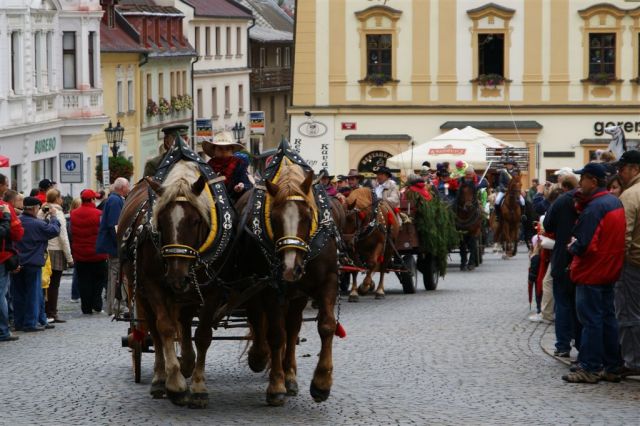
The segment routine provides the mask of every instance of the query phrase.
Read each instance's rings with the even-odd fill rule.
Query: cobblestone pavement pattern
[[[525,254],[505,262],[494,255],[487,255],[484,264],[474,272],[460,272],[454,265],[435,293],[421,290],[415,295],[403,295],[396,278],[388,280],[388,297],[380,302],[368,296],[356,304],[343,303],[341,319],[348,333],[346,340],[336,339],[334,346],[334,385],[328,402],[315,404],[307,392],[320,347],[314,323],[305,323],[301,334],[308,339],[298,349],[300,396],[288,399],[285,409],[265,406],[266,375],[251,373],[243,356],[244,342],[214,342],[208,356],[207,373],[210,401],[208,409],[194,410],[174,406],[167,400],[154,400],[147,394],[152,372],[153,354],[143,354],[143,384],[134,384],[128,350],[120,347],[120,337],[126,333],[126,323],[110,322],[105,315],[81,317],[78,305],[69,303],[67,297],[61,297],[62,309],[69,321],[43,333],[20,334],[18,342],[0,344],[3,367],[0,372],[1,424],[203,424],[208,423],[237,424],[613,424],[638,423],[640,383],[631,381],[619,384],[571,385],[560,380],[567,368],[544,353],[539,342],[546,325],[529,322],[525,276],[527,265]],[[60,295],[69,295],[69,280],[67,276]]]

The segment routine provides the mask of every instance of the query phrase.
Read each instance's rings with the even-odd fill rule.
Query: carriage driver
[[[395,209],[400,207],[400,194],[396,182],[392,179],[393,175],[390,169],[385,166],[380,166],[376,171],[376,181],[374,184],[374,190],[376,195],[379,199],[387,201],[392,208]]]
[[[318,175],[318,183],[322,185],[329,196],[336,196],[338,193],[338,191],[332,182],[335,176],[329,174],[328,169],[321,169]]]
[[[507,159],[505,162],[505,169],[501,169],[500,171],[498,183],[498,193],[495,202],[495,207],[496,217],[499,221],[501,218],[500,206],[510,182],[513,177],[519,174],[519,170],[516,168],[517,162],[513,159]],[[521,206],[524,207],[525,203],[524,197],[520,193],[519,198]]]
[[[163,143],[160,149],[160,154],[148,160],[145,165],[143,176],[154,176],[164,157],[167,151],[171,149],[176,138],[179,136],[186,140],[187,135],[186,134],[189,128],[189,125],[179,124],[181,125],[176,125],[165,127],[161,130],[164,134]]]

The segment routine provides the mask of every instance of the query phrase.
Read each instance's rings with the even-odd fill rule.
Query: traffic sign
[[[61,183],[84,183],[83,174],[83,153],[59,153],[60,177],[59,179]]]

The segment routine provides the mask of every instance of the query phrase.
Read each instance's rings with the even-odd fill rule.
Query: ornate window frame
[[[480,34],[504,34],[504,53],[503,72],[504,84],[511,82],[510,78],[510,58],[511,36],[513,29],[510,25],[515,10],[493,3],[489,3],[474,9],[467,10],[467,14],[472,21],[472,27],[468,28],[471,34],[472,60],[473,71],[475,76],[472,82],[476,84],[479,74],[479,50],[478,39]],[[502,21],[503,25],[499,27],[494,25],[496,17]],[[486,17],[486,24],[484,21]]]
[[[632,33],[633,61],[633,74],[634,78],[630,81],[640,85],[640,7],[627,11],[628,15],[632,18],[634,23],[630,28]]]
[[[627,13],[627,11],[611,4],[604,3],[600,3],[578,11],[579,16],[583,19],[585,26],[581,27],[582,35],[583,59],[583,72],[584,78],[580,81],[585,84],[597,84],[591,81],[589,73],[589,35],[599,33],[614,33],[616,36],[616,42],[615,46],[616,52],[615,75],[611,83],[620,83],[621,68],[622,36],[623,31],[622,20]],[[608,16],[614,17],[615,22],[613,26],[607,24]]]
[[[367,35],[390,34],[392,39],[391,80],[384,84],[396,84],[399,82],[397,78],[397,55],[399,45],[398,34],[400,30],[396,25],[403,12],[384,5],[376,5],[354,13],[359,22],[358,30],[360,39],[360,74],[362,78],[358,83],[368,85],[372,83],[367,80]]]

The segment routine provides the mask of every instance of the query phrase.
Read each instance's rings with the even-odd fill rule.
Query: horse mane
[[[276,183],[279,189],[278,193],[273,198],[274,204],[280,204],[286,202],[288,197],[295,196],[303,197],[311,208],[315,211],[317,207],[312,191],[308,193],[303,193],[301,186],[306,177],[304,170],[299,165],[286,161],[281,166],[279,178]]]
[[[348,207],[355,202],[355,207],[361,210],[365,209],[369,207],[373,204],[372,191],[368,188],[356,188],[350,193],[346,200]]]
[[[194,194],[191,187],[200,177],[200,172],[196,163],[191,161],[180,160],[173,166],[162,185],[163,191],[157,200],[153,215],[154,222],[157,223],[157,215],[171,202],[181,196],[186,198],[191,205],[193,205],[209,225],[211,221],[210,212],[213,202],[204,190],[198,195]]]

